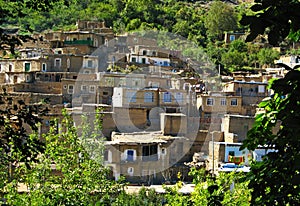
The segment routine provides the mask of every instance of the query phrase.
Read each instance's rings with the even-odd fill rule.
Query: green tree
[[[237,22],[238,24],[237,17],[237,16],[233,8],[228,4],[224,3],[220,1],[214,1],[211,5],[208,12],[204,22],[207,29],[208,34],[212,37],[216,37],[220,40],[222,39],[222,35],[223,35],[225,31],[229,31],[236,30],[238,27]]]
[[[277,51],[271,48],[264,48],[260,49],[257,55],[259,63],[263,66],[267,66],[274,65],[274,61],[280,57],[280,53]]]
[[[248,189],[248,185],[249,181],[243,181],[246,174],[234,172],[229,173],[221,173],[216,177],[212,178],[211,176],[204,176],[200,173],[196,176],[196,179],[201,179],[206,181],[198,181],[195,187],[195,191],[191,195],[191,199],[194,204],[198,206],[205,205],[209,205],[213,206],[218,205],[241,205],[243,206],[250,205],[251,194],[251,190]],[[198,175],[202,176],[201,178],[197,177]]]
[[[13,55],[15,52],[15,47],[21,45],[25,41],[32,38],[28,35],[18,33],[13,35],[10,34],[9,29],[18,27],[17,22],[18,19],[26,16],[28,11],[49,11],[55,1],[53,0],[37,0],[29,1],[25,0],[19,1],[10,0],[4,1],[5,0],[0,0],[0,50],[8,49]],[[27,32],[32,32],[29,25],[24,25],[23,28]],[[67,3],[67,0],[62,2]],[[7,26],[11,26],[8,29]]]
[[[233,71],[238,70],[243,68],[246,64],[247,59],[246,52],[242,52],[242,53],[236,50],[231,50],[227,52],[222,54],[221,61],[222,64],[231,71]]]
[[[227,51],[228,52],[223,52],[221,55],[221,63],[227,68],[232,71],[234,71],[242,68],[247,65],[247,45],[244,41],[240,40],[236,40],[231,42]]]
[[[90,128],[88,124],[87,119],[83,119],[83,125],[87,125],[82,128],[81,136],[78,136],[78,131],[75,127],[71,116],[63,109],[63,118],[60,122],[54,120],[49,132],[43,135],[46,144],[45,151],[38,156],[38,161],[31,164],[31,168],[26,168],[21,165],[16,171],[20,175],[14,182],[7,184],[5,197],[10,205],[93,205],[97,204],[102,205],[110,205],[110,200],[122,190],[122,186],[107,178],[108,169],[103,166],[103,150],[102,137],[99,131],[101,128],[101,118],[97,113],[94,127]],[[20,183],[24,184],[29,192],[24,194],[18,192],[16,188]],[[38,135],[34,132],[33,136]],[[8,188],[15,188],[14,190]]]
[[[30,162],[34,162],[37,158],[38,154],[44,150],[44,144],[38,136],[31,136],[30,133],[34,133],[38,132],[38,124],[42,121],[41,117],[47,113],[48,109],[44,103],[26,104],[23,100],[19,100],[15,99],[16,97],[9,95],[4,91],[0,96],[0,154],[0,163],[3,170],[4,175],[1,184],[3,186],[14,179],[13,174],[13,169],[20,164],[25,164],[26,168],[30,168]]]
[[[300,2],[295,0],[288,0],[284,1],[280,0],[275,0],[271,1],[267,0],[255,0],[256,5],[255,3],[250,9],[255,13],[251,14],[244,14],[240,22],[242,25],[249,26],[250,33],[247,37],[247,41],[251,41],[255,39],[259,34],[267,34],[269,43],[273,45],[277,45],[281,42],[287,37],[291,38],[295,41],[298,41],[300,36],[300,20],[299,16]]]
[[[259,106],[265,110],[265,112],[257,115],[255,125],[248,133],[248,138],[244,141],[242,149],[245,148],[252,150],[256,149],[259,145],[263,145],[275,150],[266,155],[262,162],[254,162],[251,168],[248,178],[250,180],[249,187],[252,191],[252,197],[251,201],[252,205],[300,205],[300,155],[299,151],[300,145],[300,129],[299,125],[300,119],[300,109],[299,105],[300,99],[300,70],[291,70],[284,78],[273,81],[271,88],[275,93],[273,96],[260,103]]]

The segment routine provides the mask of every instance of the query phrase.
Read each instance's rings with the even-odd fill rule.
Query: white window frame
[[[207,98],[206,101],[206,105],[209,106],[213,106],[214,104],[214,98]]]
[[[55,67],[61,67],[61,58],[56,58],[55,57],[54,62]],[[57,63],[58,61],[58,65]]]
[[[47,71],[47,64],[46,63],[42,63],[42,71],[45,72]]]
[[[86,85],[81,85],[81,91],[83,92],[87,92],[88,90],[88,86]]]
[[[75,85],[71,84],[69,85],[68,86],[68,94],[73,94],[74,92],[74,86]],[[71,88],[72,86],[72,90]]]
[[[237,98],[232,98],[230,101],[230,105],[233,106],[238,106],[238,102]],[[235,102],[237,103],[232,103]]]
[[[124,160],[127,161],[128,161],[128,151],[133,151],[133,161],[136,161],[136,157],[137,159],[136,154],[136,150],[134,149],[126,149],[124,152]]]
[[[96,93],[96,86],[94,85],[90,85],[89,88],[89,92],[92,93]]]
[[[87,61],[87,67],[89,68],[93,68],[94,64],[94,61],[90,59],[88,60]]]
[[[137,62],[137,58],[136,57],[132,57],[131,60],[131,62]]]
[[[127,170],[128,175],[133,176],[134,172],[134,168],[132,167],[128,167]]]
[[[221,106],[226,106],[227,105],[227,101],[226,98],[221,98],[220,103]]]

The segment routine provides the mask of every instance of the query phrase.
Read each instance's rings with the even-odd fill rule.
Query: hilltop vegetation
[[[24,4],[12,1],[0,1],[2,13],[8,15],[0,15],[0,21],[2,24],[2,28],[19,28],[19,34],[27,34],[38,33],[48,30],[71,30],[76,29],[76,22],[78,19],[104,21],[106,26],[112,28],[117,35],[126,32],[141,30],[157,30],[164,31],[179,35],[197,44],[199,47],[204,49],[208,55],[216,65],[221,65],[223,75],[233,71],[244,69],[248,70],[265,66],[272,66],[274,59],[279,58],[279,53],[268,48],[260,52],[261,46],[246,43],[242,40],[229,45],[224,44],[224,32],[243,32],[247,30],[247,26],[242,26],[239,22],[244,14],[251,14],[249,7],[244,3],[237,4],[227,3],[220,1],[196,1],[156,0],[105,0],[101,1],[89,0],[70,0],[48,1],[38,0],[40,1],[28,1]],[[17,46],[21,44],[15,39],[13,41]]]

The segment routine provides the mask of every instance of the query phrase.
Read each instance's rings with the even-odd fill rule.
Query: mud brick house
[[[256,82],[252,81],[248,82],[244,81],[233,81],[231,82],[225,83],[224,86],[223,91],[226,92],[232,92],[237,96],[241,96],[242,98],[242,105],[243,109],[247,112],[241,114],[252,116],[255,115],[256,110],[257,106],[264,98],[269,96],[270,93],[267,88],[268,83],[266,82]]]
[[[73,47],[80,51],[81,54],[90,54],[96,50],[99,46],[108,44],[109,40],[113,39],[114,35],[112,29],[106,28],[103,22],[81,21],[80,19],[77,23],[77,30],[73,31],[54,31],[48,32],[44,34],[44,39],[49,42],[51,48]]]
[[[112,140],[106,142],[105,161],[105,165],[111,168],[112,171],[115,178],[118,179],[121,175],[126,177],[126,179],[133,183],[142,183],[146,184],[166,182],[176,178],[176,176],[180,169],[176,164],[180,164],[182,156],[189,150],[189,143],[184,137],[176,136],[165,136],[159,133],[144,133],[139,132],[135,133],[112,133]]]
[[[239,114],[243,113],[242,102],[242,98],[241,96],[237,96],[232,93],[226,92],[207,92],[209,93],[204,93],[200,95],[198,95],[197,102],[197,107],[199,108],[200,122],[200,129],[209,130],[211,131],[214,130],[220,131],[222,118],[225,114]]]

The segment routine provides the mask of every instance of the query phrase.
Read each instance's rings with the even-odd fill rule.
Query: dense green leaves
[[[253,205],[298,205],[300,202],[300,182],[298,181],[300,177],[299,169],[300,155],[299,151],[300,145],[300,129],[299,125],[300,119],[300,107],[299,109],[300,95],[299,91],[300,83],[300,71],[296,70],[292,70],[282,79],[274,80],[271,87],[275,93],[272,98],[266,99],[259,106],[265,109],[265,113],[256,116],[256,125],[248,132],[248,136],[243,145],[252,151],[260,145],[268,146],[276,151],[271,152],[264,158],[263,162],[255,163],[251,168],[251,172],[249,175],[250,182],[249,187],[253,189],[252,196],[252,201]]]
[[[103,147],[100,130],[101,130],[101,123],[99,118],[95,120],[94,128],[84,127],[81,138],[78,135],[78,131],[75,127],[71,116],[64,109],[62,113],[63,119],[59,122],[55,119],[49,132],[42,135],[45,142],[45,150],[37,156],[37,161],[30,163],[30,169],[20,165],[14,170],[14,177],[13,181],[6,184],[4,188],[4,197],[10,205],[94,205],[101,202],[110,202],[110,198],[114,197],[118,192],[122,190],[122,185],[108,179],[108,169],[103,166],[102,156],[104,147]],[[18,186],[23,186],[24,194],[18,192]],[[84,118],[83,125],[89,124]]]
[[[229,5],[220,1],[214,1],[211,5],[205,19],[205,26],[207,29],[209,35],[213,37],[218,37],[220,41],[222,36],[225,31],[233,31],[238,29],[237,15],[232,7]]]
[[[279,0],[275,0],[271,1],[267,0],[255,0],[255,4],[250,8],[256,13],[249,15],[244,15],[241,21],[241,25],[248,25],[250,29],[250,33],[247,38],[247,41],[251,41],[255,39],[259,34],[263,34],[267,31],[269,43],[273,45],[277,45],[287,37],[289,37],[295,40],[299,39],[299,35],[296,35],[300,28],[300,16],[299,12],[300,6],[300,2],[295,0],[289,0],[285,1]]]

